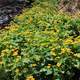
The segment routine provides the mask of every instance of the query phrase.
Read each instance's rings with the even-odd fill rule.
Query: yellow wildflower
[[[80,53],[76,53],[78,54],[74,54],[75,57],[80,58]]]
[[[47,68],[51,68],[52,65],[50,64],[48,64]]]
[[[32,77],[34,76],[30,76],[25,79],[27,80],[34,80],[36,79]]]
[[[32,68],[33,67],[37,66],[37,64],[32,64]]]
[[[12,24],[10,27],[10,32],[13,32],[18,30],[19,26],[18,24]]]
[[[24,35],[31,35],[33,33],[31,32],[27,30],[19,34]]]
[[[19,73],[19,69],[18,68],[14,71],[18,74]]]
[[[18,49],[14,49],[13,52],[13,56],[17,56],[18,54]]]
[[[18,54],[17,50],[16,52],[13,53],[13,56],[17,56]]]
[[[2,57],[6,54],[2,52],[1,55]]]
[[[56,53],[51,51],[51,55],[56,56]]]
[[[61,63],[57,63],[57,67],[60,67],[61,65]]]
[[[4,56],[7,52],[8,54],[8,51],[10,50],[6,49],[1,52],[1,56]]]
[[[70,53],[71,51],[71,49],[67,48],[62,48],[61,51],[61,53],[65,53],[66,52]]]
[[[61,51],[61,53],[65,53],[65,48],[62,48]]]
[[[9,51],[10,50],[6,49],[1,52],[5,53]]]
[[[70,48],[66,48],[66,51],[70,53],[71,51],[71,49]]]
[[[76,45],[76,43],[80,43],[80,39],[78,39],[76,38],[74,42]]]
[[[68,39],[64,41],[64,44],[73,44],[73,41],[70,39]]]
[[[55,47],[54,49],[53,47],[51,51],[55,51]]]
[[[8,47],[12,48],[14,46],[11,45]]]
[[[19,20],[23,20],[24,18],[24,16],[23,15],[19,15],[18,18]]]
[[[2,60],[1,62],[0,60],[0,65],[3,64]]]
[[[52,48],[51,51],[51,55],[56,56],[55,49],[56,48]]]

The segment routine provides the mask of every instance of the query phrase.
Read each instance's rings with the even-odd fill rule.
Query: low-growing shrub
[[[0,37],[0,70],[1,70],[0,74],[5,75],[5,77],[2,79],[5,80],[6,76],[6,80],[77,80],[79,79],[80,67],[80,26],[80,19],[78,18],[75,19],[68,15],[58,12],[57,12],[51,7],[40,7],[40,5],[37,6],[35,6],[29,10],[28,9],[23,11],[23,14],[20,15],[15,17],[14,21],[11,22],[11,25],[4,30],[1,31]],[[76,71],[78,72],[76,76]],[[49,3],[45,5],[49,5]]]

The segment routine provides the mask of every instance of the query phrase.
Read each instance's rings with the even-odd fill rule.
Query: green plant
[[[68,15],[64,13],[64,14],[54,10],[52,9],[55,9],[46,2],[48,4],[43,4],[32,7],[34,8],[29,9],[25,9],[21,15],[15,17],[15,19],[11,22],[10,26],[5,28],[5,30],[1,30],[0,38],[1,37],[3,38],[1,39],[0,40],[0,69],[4,69],[4,73],[5,71],[7,73],[9,77],[8,80],[33,80],[38,79],[38,80],[42,79],[47,80],[67,80],[71,80],[75,79],[73,78],[76,74],[75,73],[75,68],[77,69],[76,71],[79,71],[80,67],[80,38],[79,34],[76,33],[78,32],[80,32],[80,26],[79,28],[80,23],[80,19],[78,18],[75,19]],[[1,74],[5,75],[3,73],[3,72]],[[46,7],[47,6],[49,7]],[[76,31],[77,29],[77,32]]]

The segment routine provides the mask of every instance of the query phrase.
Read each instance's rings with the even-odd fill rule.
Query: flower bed
[[[80,21],[79,17],[75,19],[72,17],[64,13],[64,14],[57,11],[57,13],[50,4],[46,2],[45,6],[44,3],[40,5],[35,6],[29,10],[27,9],[22,12],[24,13],[20,15],[15,17],[14,21],[11,22],[11,25],[4,30],[2,30],[0,36],[3,39],[0,39],[0,71],[1,69],[0,75],[2,75],[0,79],[3,80],[7,79],[10,80],[79,80],[80,76]]]

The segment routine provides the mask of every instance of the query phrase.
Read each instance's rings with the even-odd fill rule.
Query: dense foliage
[[[79,16],[75,18],[65,13],[59,12],[53,7],[52,3],[46,1],[41,3],[38,5],[32,7],[34,8],[29,9],[25,9],[21,15],[15,17],[15,19],[11,22],[10,26],[8,26],[4,29],[0,31],[1,32],[0,37],[0,80],[78,80],[80,74],[77,75],[77,78],[76,75],[75,69],[77,71],[79,71],[80,67],[80,18],[79,20],[80,15],[77,15]]]

